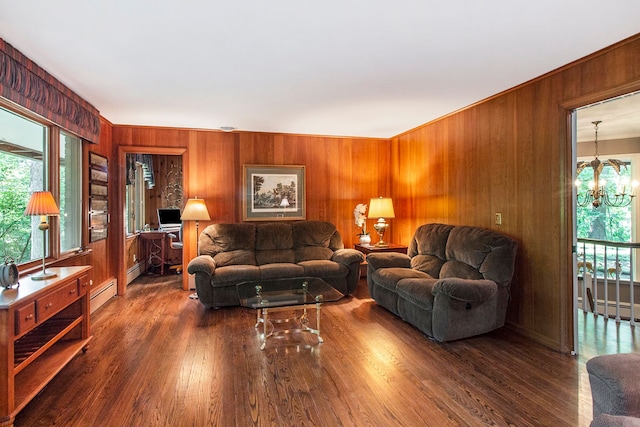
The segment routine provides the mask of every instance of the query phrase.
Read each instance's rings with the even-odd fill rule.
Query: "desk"
[[[158,230],[152,231],[141,231],[139,235],[141,239],[145,241],[144,250],[145,255],[142,259],[146,259],[147,265],[147,270],[151,267],[160,267],[160,274],[164,275],[165,253],[165,243],[167,232]]]
[[[388,246],[378,247],[374,245],[364,244],[355,244],[354,247],[357,250],[361,252],[365,255],[365,261],[361,265],[361,276],[366,276],[367,268],[366,255],[372,253],[393,252],[407,254],[407,246],[389,243]]]

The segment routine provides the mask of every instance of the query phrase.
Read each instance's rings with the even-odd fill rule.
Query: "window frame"
[[[58,125],[27,109],[0,97],[0,107],[24,118],[35,122],[47,128],[47,140],[43,149],[44,171],[44,179],[43,190],[51,192],[57,204],[60,204],[60,153],[61,131],[80,139],[82,153],[79,166],[81,172],[79,176],[81,192],[80,209],[82,220],[80,224],[80,247],[69,249],[65,251],[61,251],[61,234],[60,219],[55,216],[48,217],[49,228],[46,241],[47,247],[47,255],[45,259],[45,264],[59,261],[60,259],[81,251],[86,245],[85,214],[86,210],[84,192],[85,181],[83,164],[85,156],[85,140],[73,132]],[[42,265],[42,259],[40,258],[17,264],[21,273],[30,271]]]

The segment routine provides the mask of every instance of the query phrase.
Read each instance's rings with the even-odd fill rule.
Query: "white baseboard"
[[[127,270],[126,283],[128,285],[145,271],[144,266],[145,268],[145,264],[141,262],[138,262]]]
[[[117,279],[113,278],[108,280],[95,289],[92,289],[90,295],[90,313],[92,313],[106,303],[106,302],[117,294]]]

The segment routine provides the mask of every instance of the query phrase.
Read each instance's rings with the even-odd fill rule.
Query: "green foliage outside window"
[[[0,241],[2,245],[0,249],[0,261],[4,261],[5,256],[11,256],[17,263],[29,261],[31,253],[30,247],[31,241],[31,222],[32,218],[24,215],[29,196],[29,187],[33,160],[5,153],[0,151]]]
[[[619,242],[631,242],[631,206],[617,208],[608,206],[603,203],[600,207],[596,208],[591,205],[577,208],[577,234],[578,238],[588,238]],[[614,195],[616,191],[616,185],[620,178],[613,168],[606,166],[603,170],[600,176],[600,180],[605,179],[607,191]],[[585,168],[577,178],[582,182],[577,189],[579,195],[587,192],[589,183],[593,178],[593,170],[590,168]],[[621,177],[630,179],[631,172],[630,167],[621,169]]]

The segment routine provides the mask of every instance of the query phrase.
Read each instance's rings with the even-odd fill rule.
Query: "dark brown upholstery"
[[[321,278],[344,294],[350,294],[355,290],[359,277],[359,267],[363,259],[362,253],[353,249],[345,249],[341,237],[334,224],[320,221],[301,221],[292,223],[277,222],[230,224],[214,224],[205,228],[199,237],[199,245],[200,255],[189,263],[188,272],[195,275],[196,289],[200,300],[205,306],[212,307],[239,305],[239,299],[235,287],[239,282],[266,279],[300,277],[307,276]]]
[[[371,296],[381,305],[414,325],[438,341],[449,341],[487,332],[504,325],[517,248],[517,242],[495,231],[475,227],[438,224],[425,224],[417,229],[408,247],[407,255],[395,253],[376,253],[368,255],[368,285]]]

